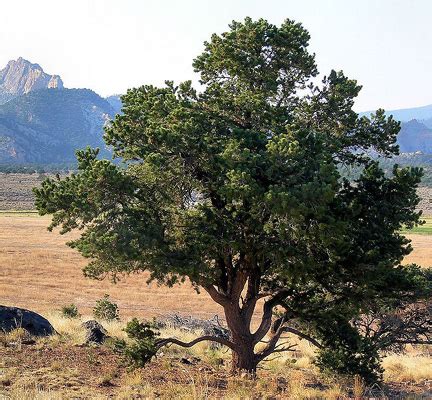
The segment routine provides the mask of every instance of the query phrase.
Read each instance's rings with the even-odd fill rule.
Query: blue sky
[[[233,19],[240,20],[247,16],[255,18],[263,17],[277,25],[287,17],[302,22],[312,35],[310,50],[315,53],[319,71],[324,75],[332,69],[343,70],[349,77],[357,79],[364,87],[356,104],[356,110],[368,110],[380,107],[391,109],[419,106],[432,103],[432,31],[430,27],[432,16],[432,0],[214,0],[77,0],[71,1],[37,0],[21,0],[2,3],[2,21],[0,25],[0,65],[21,56],[39,64],[48,72],[62,75],[66,87],[88,87],[103,95],[124,92],[127,88],[148,83],[160,85],[166,79],[179,80],[196,79],[191,66],[192,59],[201,52],[203,42],[214,32],[222,33]]]

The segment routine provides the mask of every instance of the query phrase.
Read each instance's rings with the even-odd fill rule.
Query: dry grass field
[[[210,317],[222,311],[205,293],[198,294],[187,284],[172,288],[160,287],[155,283],[147,284],[145,274],[127,276],[114,286],[109,280],[99,281],[83,278],[82,269],[86,262],[80,255],[65,244],[70,236],[62,236],[55,232],[48,232],[46,228],[49,223],[49,217],[40,217],[34,213],[21,213],[1,212],[0,217],[0,304],[26,307],[38,312],[45,312],[49,310],[58,309],[69,303],[75,303],[83,313],[89,313],[97,300],[107,293],[118,303],[122,314],[126,317],[132,316],[149,317],[175,312],[183,314],[191,314],[203,317]],[[425,267],[432,266],[432,235],[417,235],[409,235],[415,250],[405,261],[413,262]]]
[[[55,232],[49,233],[46,228],[49,223],[49,218],[41,217],[34,213],[0,213],[0,304],[24,307],[40,312],[57,309],[66,304],[73,302],[85,313],[90,312],[94,305],[95,301],[107,293],[118,303],[122,314],[128,316],[151,317],[176,311],[185,314],[193,314],[204,317],[210,317],[221,311],[208,297],[206,293],[198,294],[187,284],[169,289],[152,283],[148,285],[144,274],[128,276],[114,286],[109,280],[97,281],[84,278],[81,271],[86,262],[79,254],[64,244],[71,236],[62,236]]]
[[[75,302],[85,319],[90,317],[95,301],[107,293],[119,305],[122,321],[106,325],[111,336],[124,336],[122,329],[126,321],[133,316],[144,318],[164,315],[174,312],[206,318],[221,313],[221,309],[210,300],[205,293],[198,294],[187,284],[169,289],[152,284],[148,285],[144,274],[129,276],[115,285],[107,281],[96,281],[83,278],[81,270],[86,261],[64,243],[72,237],[48,232],[46,228],[49,223],[49,217],[40,217],[34,212],[8,212],[0,212],[0,304],[23,307],[39,312],[48,317],[60,335],[37,341],[35,345],[22,345],[15,333],[0,336],[0,400],[53,399],[133,399],[207,399],[211,398],[236,399],[331,399],[366,398],[368,388],[360,382],[321,375],[313,364],[314,350],[305,342],[301,342],[295,352],[281,358],[265,363],[256,380],[239,379],[229,375],[229,354],[224,350],[213,350],[205,343],[191,349],[171,348],[144,369],[129,371],[119,356],[106,346],[96,348],[81,345],[83,336],[80,321],[62,318],[58,311],[64,305]],[[384,393],[391,399],[432,399],[432,359],[428,348],[421,346],[401,355],[390,355],[384,359],[385,375]],[[429,218],[418,234],[408,234],[415,251],[405,260],[425,267],[432,266],[432,235],[428,234],[432,223]],[[177,331],[169,331],[162,334],[191,340],[193,334]],[[192,360],[192,364],[185,364],[182,358]]]

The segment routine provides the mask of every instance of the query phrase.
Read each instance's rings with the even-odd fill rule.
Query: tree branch
[[[278,349],[274,349],[270,354],[280,353],[290,351],[294,351],[293,348],[294,348],[298,345],[294,344],[287,347],[285,347]]]
[[[282,290],[277,293],[270,299],[264,303],[262,319],[260,325],[257,329],[253,335],[254,339],[254,343],[260,342],[265,336],[271,327],[272,319],[273,308],[285,297],[289,294],[289,290]]]
[[[174,344],[178,345],[182,347],[189,348],[200,342],[205,341],[211,341],[219,343],[226,346],[235,351],[237,350],[236,345],[232,342],[226,339],[209,335],[206,335],[195,339],[190,342],[184,342],[179,340],[175,338],[168,338],[160,339],[156,341],[156,345],[157,349],[159,349],[169,344]]]
[[[215,302],[223,306],[229,303],[229,299],[224,295],[219,292],[213,285],[206,285],[208,286],[203,286],[203,288],[210,296]]]
[[[320,349],[324,348],[323,347],[319,342],[310,336],[294,328],[290,327],[284,327],[282,331],[286,333],[290,333],[294,334],[299,337],[308,341]]]
[[[283,316],[273,321],[270,332],[271,332],[269,341],[264,349],[256,355],[260,361],[276,351],[277,344],[283,332],[283,326],[286,321],[286,316]]]

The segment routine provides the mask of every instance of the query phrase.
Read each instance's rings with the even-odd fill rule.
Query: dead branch
[[[174,344],[178,345],[182,347],[189,348],[200,342],[205,341],[210,341],[218,343],[224,345],[228,347],[232,350],[236,351],[237,347],[234,343],[226,339],[208,335],[206,335],[195,339],[190,342],[183,342],[178,339],[174,338],[165,338],[157,340],[155,344],[157,349],[159,349],[165,346],[170,344]]]

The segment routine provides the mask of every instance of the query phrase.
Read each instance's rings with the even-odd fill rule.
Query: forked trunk
[[[254,344],[252,335],[250,331],[250,318],[242,314],[238,306],[232,303],[224,307],[227,324],[231,334],[231,341],[234,343],[235,347],[232,352],[232,373],[238,373],[245,372],[255,374],[258,362],[254,350],[255,345]]]

